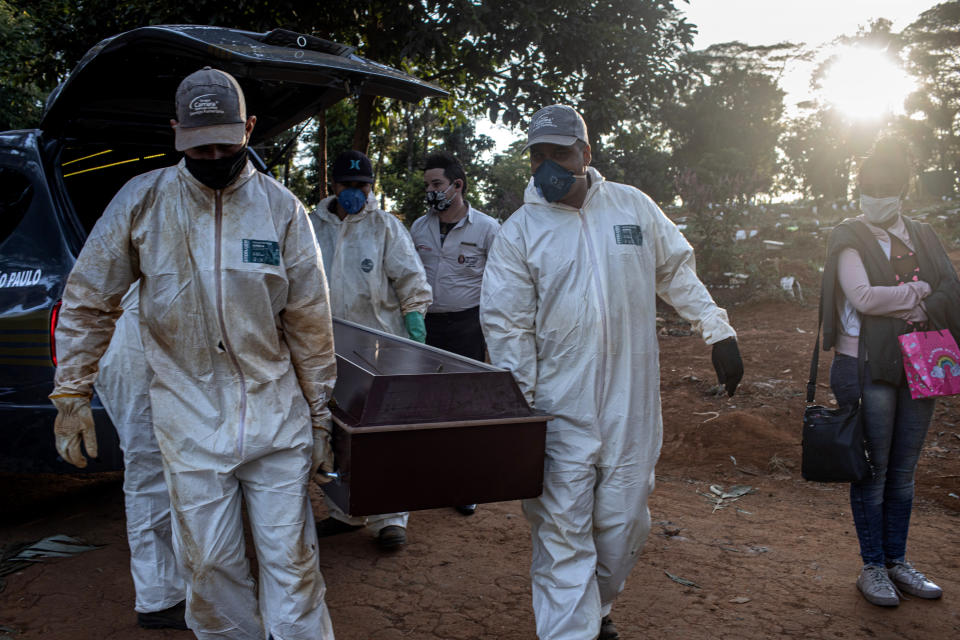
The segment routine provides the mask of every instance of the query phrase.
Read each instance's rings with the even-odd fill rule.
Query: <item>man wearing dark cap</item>
[[[148,393],[170,497],[175,548],[187,581],[186,621],[199,639],[334,639],[317,558],[317,539],[306,487],[317,470],[333,471],[328,402],[335,380],[332,328],[323,267],[307,213],[295,196],[248,161],[246,146],[257,119],[247,116],[243,94],[235,78],[221,71],[205,68],[185,78],[176,93],[175,147],[186,155],[178,165],[149,172],[131,180],[118,192],[92,231],[66,284],[57,335],[60,361],[51,398],[59,411],[54,428],[58,452],[73,465],[85,466],[80,440],[90,456],[96,456],[96,440],[89,401],[99,361],[111,339],[123,294],[139,278],[140,331],[146,362],[153,374]],[[259,563],[259,585],[254,581],[245,552],[241,501],[246,508]]]
[[[696,275],[693,251],[678,229],[646,195],[631,186],[608,182],[592,167],[586,124],[574,108],[553,104],[534,114],[527,133],[532,176],[524,194],[524,205],[503,224],[488,257],[481,293],[481,320],[493,364],[511,370],[527,400],[538,409],[554,416],[548,427],[543,495],[523,502],[523,510],[532,528],[533,554],[531,569],[533,603],[540,640],[613,640],[619,637],[609,613],[651,529],[647,500],[654,486],[654,469],[662,441],[656,313],[656,296],[671,304],[713,347],[713,360],[720,382],[731,396],[744,373],[734,330]]]
[[[374,177],[372,165],[367,156],[359,151],[349,150],[338,155],[332,166],[333,195],[325,198],[311,215],[330,287],[330,303],[333,316],[423,343],[425,338],[424,314],[432,299],[431,289],[409,234],[397,217],[379,209],[373,190]],[[394,549],[406,543],[407,512],[360,517],[353,517],[342,512],[333,501],[326,498],[331,516],[317,524],[320,537],[352,531],[366,526],[382,549]]]

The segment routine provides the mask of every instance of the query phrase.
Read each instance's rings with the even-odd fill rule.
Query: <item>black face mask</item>
[[[219,190],[224,188],[233,182],[245,166],[248,148],[244,145],[236,154],[212,160],[206,159],[193,159],[185,155],[186,167],[197,180],[212,189]]]

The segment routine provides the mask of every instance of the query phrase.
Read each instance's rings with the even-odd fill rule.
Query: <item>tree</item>
[[[841,60],[842,53],[837,46],[862,47],[875,51],[885,51],[894,58],[902,45],[899,36],[891,31],[892,23],[885,19],[878,19],[859,29],[856,34],[840,36],[829,45],[830,54],[823,58],[813,71],[810,82],[814,95],[813,99],[800,104],[801,114],[787,122],[782,148],[787,161],[785,167],[802,193],[820,200],[847,199],[850,182],[856,159],[866,154],[880,133],[891,126],[896,119],[892,112],[875,119],[865,119],[845,114],[830,102],[830,95],[824,95],[824,83],[834,65]]]
[[[35,126],[39,119],[42,106],[46,93],[37,74],[35,61],[41,56],[41,48],[35,37],[37,27],[28,13],[4,0],[0,0],[0,40],[6,44],[0,49],[0,130],[27,128]]]
[[[622,130],[594,156],[592,163],[606,179],[632,185],[642,190],[656,202],[662,205],[670,204],[677,196],[674,177],[676,171],[673,159],[665,140],[657,135],[649,129],[634,126]]]
[[[388,126],[379,128],[380,133],[374,137],[372,145],[382,193],[394,203],[394,211],[409,224],[425,213],[424,190],[422,175],[424,161],[429,152],[446,151],[456,156],[463,166],[469,182],[468,200],[478,206],[477,196],[481,193],[479,187],[485,178],[486,167],[480,155],[493,148],[493,140],[486,135],[477,135],[473,123],[467,120],[443,122],[433,110],[423,105],[404,104],[399,118],[392,119]]]
[[[760,48],[748,47],[740,43],[725,43],[691,55],[691,63],[699,72],[674,105],[669,105],[662,110],[672,148],[674,166],[695,172],[699,183],[711,185],[711,195],[721,201],[735,199],[743,202],[760,192],[769,191],[778,170],[777,147],[782,130],[783,92],[771,70],[770,57],[795,47],[789,44]]]
[[[828,106],[815,107],[806,104],[808,112],[789,121],[783,143],[783,149],[788,161],[789,169],[796,177],[802,193],[820,200],[847,199],[850,180],[856,158],[865,154],[877,136],[879,128],[877,123],[851,120],[835,109]]]
[[[521,124],[540,107],[556,102],[572,103],[583,115],[595,147],[599,149],[602,135],[612,132],[623,122],[640,120],[673,95],[686,80],[688,71],[680,58],[692,43],[695,27],[686,21],[673,2],[641,0],[553,0],[549,2],[531,3],[524,0],[505,0],[488,4],[496,8],[484,25],[487,31],[474,34],[476,51],[494,60],[493,73],[466,88],[474,103],[485,108],[491,120],[511,125]]]
[[[240,0],[227,4],[210,0],[196,0],[187,4],[166,0],[8,0],[36,27],[31,37],[36,46],[34,77],[41,96],[54,88],[92,45],[105,37],[140,26],[164,23],[214,24],[263,32],[278,27],[319,35],[355,47],[360,55],[404,70],[447,88],[453,94],[446,100],[431,99],[430,109],[439,128],[454,128],[483,112],[510,125],[521,123],[541,106],[560,101],[576,105],[587,121],[595,150],[600,151],[604,135],[645,120],[685,82],[687,75],[682,56],[692,42],[694,30],[670,0],[550,0],[536,4],[521,0],[419,0],[403,3],[381,0],[345,5],[341,3],[304,3],[291,0]],[[357,117],[350,146],[366,151],[378,134],[390,138],[389,127],[404,125],[404,107],[395,101],[364,96],[352,99]],[[319,125],[301,140],[312,148],[306,154],[322,160],[326,150],[318,148],[327,128]],[[23,47],[11,49],[19,52],[11,67],[31,56]],[[371,152],[387,159],[389,144]]]
[[[920,152],[917,159],[925,169],[934,168],[945,174],[956,172],[960,159],[960,132],[957,127],[960,114],[960,1],[940,3],[921,14],[918,19],[907,27],[902,34],[906,49],[909,68],[919,81],[919,87],[907,100],[908,113],[923,115],[926,127],[911,127],[914,137],[914,149]]]
[[[530,178],[530,164],[528,158],[520,151],[526,143],[526,139],[521,139],[512,143],[505,153],[495,155],[487,171],[487,178],[485,187],[486,197],[486,203],[484,210],[487,214],[500,220],[505,220],[523,204],[523,195]]]

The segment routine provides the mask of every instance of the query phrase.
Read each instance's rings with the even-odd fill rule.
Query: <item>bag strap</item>
[[[818,327],[815,342],[811,359],[809,378],[807,387],[806,402],[810,403],[814,402],[818,372],[820,342],[823,314],[823,294],[821,293],[818,308]]]

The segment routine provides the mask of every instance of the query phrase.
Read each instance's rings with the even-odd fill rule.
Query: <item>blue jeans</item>
[[[851,507],[864,564],[880,564],[905,558],[907,537],[914,493],[914,477],[920,453],[933,415],[935,400],[931,398],[913,400],[905,381],[898,387],[885,383],[871,381],[869,363],[865,363],[862,403],[864,434],[874,473],[873,477],[851,485],[850,493]],[[860,393],[857,358],[835,353],[830,373],[830,384],[839,405],[845,406],[855,402]]]

